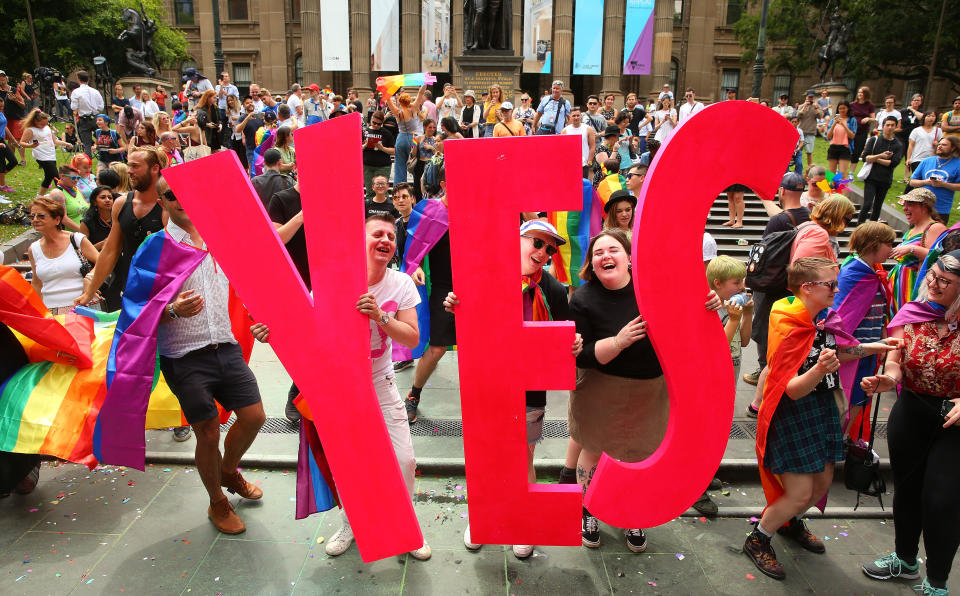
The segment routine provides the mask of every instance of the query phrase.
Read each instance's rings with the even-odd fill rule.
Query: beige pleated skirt
[[[651,379],[633,379],[609,375],[593,369],[577,369],[577,388],[570,393],[568,413],[569,434],[582,448],[595,453],[603,452],[616,459],[627,462],[640,461],[650,456],[659,446],[665,434],[669,416],[669,398],[664,376]]]

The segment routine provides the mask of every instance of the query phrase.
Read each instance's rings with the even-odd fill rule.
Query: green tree
[[[837,72],[860,79],[873,78],[889,78],[906,80],[927,78],[943,0],[917,0],[906,4],[900,0],[770,0],[767,28],[768,48],[766,66],[769,73],[785,66],[798,73],[817,67],[817,51],[825,41],[831,13],[838,8],[845,22],[852,26],[848,45],[849,57],[845,66],[838,67]],[[959,0],[948,0],[934,75],[950,80],[956,88],[960,88],[960,32],[951,19],[960,9]],[[760,0],[751,0],[749,9],[734,26],[734,32],[744,50],[743,61],[749,64],[754,60],[759,27]]]
[[[125,57],[126,44],[116,39],[126,27],[121,18],[124,7],[139,8],[139,2],[128,0],[29,0],[31,8],[41,65],[56,68],[65,73],[77,67],[92,69],[92,56],[104,55],[113,75],[118,78],[129,70]],[[25,0],[0,0],[0,13],[5,15],[8,32],[0,54],[0,66],[18,80],[19,72],[32,72],[35,68],[32,45],[25,7]],[[157,31],[154,37],[154,48],[161,65],[168,66],[186,58],[186,40],[182,33],[169,27],[162,17],[166,12],[164,0],[141,0],[147,16],[156,21]]]

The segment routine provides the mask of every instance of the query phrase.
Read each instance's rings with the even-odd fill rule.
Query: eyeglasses
[[[82,179],[82,177],[78,175],[69,175],[66,177],[72,179],[70,180],[78,181]]]
[[[929,271],[925,277],[925,279],[928,283],[934,281],[940,289],[947,289],[953,282],[952,280],[936,275],[934,271]]]
[[[533,245],[535,250],[540,250],[545,248],[546,252],[548,256],[552,256],[558,252],[558,250],[555,246],[548,244],[543,239],[527,235],[523,235],[521,236],[532,240]]]
[[[38,219],[42,221],[43,220],[47,219],[49,217],[47,214],[41,213],[31,213],[27,216],[31,220]]]
[[[816,285],[826,287],[832,291],[836,290],[838,286],[838,282],[835,280],[831,281],[815,281],[807,282],[802,285]]]
[[[371,120],[371,124],[374,125],[383,125],[384,122],[383,121]]]

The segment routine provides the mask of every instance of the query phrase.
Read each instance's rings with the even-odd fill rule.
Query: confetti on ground
[[[684,560],[685,556],[681,553],[676,553],[675,557],[676,556],[678,560]]]
[[[841,536],[848,537],[848,533],[844,532],[840,532],[839,535]]]
[[[760,521],[755,516],[751,516],[749,519],[750,522],[755,522],[753,523]]]
[[[126,503],[130,501],[130,499],[131,498],[127,497],[122,500],[122,503]]]
[[[706,517],[702,516],[699,519],[700,522],[706,522],[708,521]]]
[[[652,581],[648,581],[647,584],[653,587],[657,587],[657,585],[656,583]]]
[[[728,496],[730,495],[730,491],[725,489],[721,491],[721,494],[724,496]]]
[[[171,472],[171,469],[169,468],[165,468],[164,467],[163,472]]]
[[[32,508],[28,511],[32,513],[40,510],[37,508]]]
[[[746,577],[748,580],[752,580],[756,579],[754,575],[748,573],[747,572]]]
[[[324,542],[324,536],[323,538],[322,536],[317,538],[317,543],[319,544]]]

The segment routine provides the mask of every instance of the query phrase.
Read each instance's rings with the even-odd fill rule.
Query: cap
[[[780,187],[792,191],[803,191],[806,187],[806,182],[802,176],[795,172],[788,172],[783,176]]]
[[[607,202],[604,206],[604,212],[608,213],[612,210],[615,203],[625,201],[630,203],[633,208],[635,208],[637,204],[637,199],[626,190],[622,189],[616,191],[611,194]]]
[[[814,91],[811,89],[810,89],[806,91],[806,96],[809,97],[813,97],[816,95]]]
[[[947,266],[943,261],[943,257],[948,256],[952,257],[955,259],[960,260],[960,250],[955,250],[941,255],[936,264],[941,268],[942,271],[956,275],[960,275],[960,268],[955,268]]]
[[[513,104],[510,102],[503,102],[501,105],[500,109],[503,110],[513,110],[514,108]]]
[[[6,75],[5,71],[1,70],[0,71],[0,76],[6,76]]]
[[[956,96],[958,97],[955,97],[953,101],[960,101],[960,96]],[[1,70],[0,72],[2,72]]]
[[[308,89],[315,91],[319,93],[320,91],[320,89],[318,85],[316,84],[312,84],[308,86]]]
[[[737,93],[737,90],[732,88],[727,88],[726,91],[726,93]]]
[[[619,137],[621,133],[619,127],[615,125],[609,125],[605,128],[603,136],[606,137],[611,136],[615,136]]]
[[[905,202],[926,203],[932,212],[936,203],[936,196],[933,191],[927,188],[915,188],[910,191],[898,197],[898,203],[902,206]]]
[[[778,97],[781,99],[789,99],[789,95],[787,93],[783,93]]]
[[[464,94],[464,97],[470,97],[475,99],[475,95],[474,91],[470,90],[466,90]]]
[[[556,241],[558,246],[566,244],[566,240],[561,236],[559,234],[554,226],[547,222],[540,220],[530,220],[520,226],[520,236],[524,235],[530,232],[536,231],[544,233],[550,236]]]
[[[265,122],[272,122],[277,120],[277,113],[270,110],[265,110],[263,113],[263,118]]]

